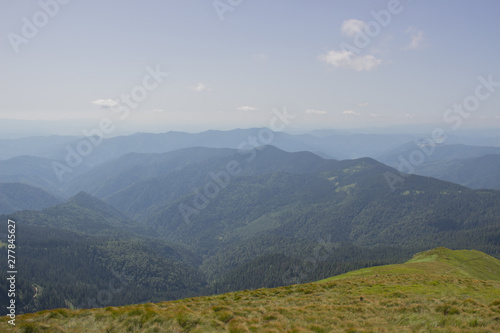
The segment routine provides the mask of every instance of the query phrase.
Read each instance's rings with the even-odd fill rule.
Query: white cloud
[[[377,114],[372,113],[370,114],[369,115],[369,116],[374,117],[379,117],[379,115]]]
[[[198,92],[209,91],[213,90],[206,85],[206,84],[200,82],[195,86],[191,88],[191,89]]]
[[[405,117],[412,119],[414,118],[414,115],[410,114],[406,114]]]
[[[321,115],[327,114],[327,112],[325,111],[312,109],[308,109],[304,112],[308,114]]]
[[[92,104],[100,106],[101,108],[108,109],[119,105],[117,102],[111,99],[98,99],[96,100],[91,102]]]
[[[368,71],[373,69],[381,64],[382,60],[376,58],[372,55],[359,56],[350,51],[345,50],[339,51],[332,50],[325,54],[319,55],[319,59],[335,67],[347,68],[352,69],[356,71]]]
[[[242,111],[253,111],[257,110],[257,108],[249,106],[241,106],[237,108],[237,110]]]
[[[365,107],[369,105],[369,103],[367,102],[363,103],[359,103],[358,106],[361,107]]]
[[[351,110],[346,110],[341,113],[344,115],[348,115],[359,116],[359,114]]]
[[[162,109],[154,109],[151,111],[158,113],[164,112],[164,110]]]
[[[406,30],[405,34],[410,34],[411,41],[406,47],[406,49],[418,49],[424,46],[424,35],[422,30],[419,30],[414,27],[410,27]]]
[[[342,24],[341,28],[341,32],[345,35],[350,37],[354,36],[361,31],[366,25],[365,21],[354,19],[348,19],[350,20],[345,20]]]

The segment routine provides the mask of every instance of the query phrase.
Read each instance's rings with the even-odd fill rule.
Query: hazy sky
[[[0,0],[0,91],[0,118],[39,120],[85,120],[86,127],[107,117],[120,129],[161,131],[176,130],[245,128],[255,126],[269,126],[275,109],[295,114],[289,128],[334,128],[426,124],[462,127],[500,127],[500,82],[500,30],[500,1],[459,1],[403,0],[399,1],[267,0],[170,0],[143,1],[51,0],[29,1]]]

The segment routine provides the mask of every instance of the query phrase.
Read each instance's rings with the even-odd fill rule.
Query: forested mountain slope
[[[465,187],[431,178],[413,175],[401,175],[394,169],[368,158],[340,161],[324,159],[309,152],[288,153],[267,145],[254,150],[238,150],[195,148],[159,155],[129,155],[90,174],[88,180],[90,185],[111,176],[114,181],[94,190],[112,193],[101,200],[82,191],[64,203],[38,211],[21,211],[1,217],[15,219],[20,225],[20,242],[26,242],[19,254],[25,260],[24,267],[40,267],[39,271],[24,273],[23,296],[32,295],[33,284],[47,288],[53,285],[50,260],[66,264],[72,252],[79,256],[66,272],[60,272],[60,283],[79,283],[94,296],[100,289],[86,289],[85,285],[103,285],[112,273],[109,268],[125,270],[142,292],[114,299],[119,304],[130,299],[148,301],[156,297],[167,299],[237,290],[279,286],[316,280],[369,266],[405,262],[413,253],[437,246],[476,248],[498,257],[500,252],[500,192],[492,190],[472,190]],[[61,287],[59,297],[39,306],[72,306],[77,298],[71,289]],[[135,170],[149,172],[149,176],[127,181],[127,175],[133,175]],[[392,189],[387,181],[387,172],[401,179]],[[93,266],[99,267],[101,273],[78,273]],[[48,243],[39,236],[50,235]],[[166,292],[158,294],[152,292],[160,288]],[[28,236],[22,238],[23,227]]]

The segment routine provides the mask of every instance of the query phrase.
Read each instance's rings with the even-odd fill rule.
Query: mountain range
[[[73,308],[129,304],[264,287],[273,287],[318,280],[364,267],[405,262],[414,253],[438,246],[453,248],[473,248],[498,257],[500,252],[500,192],[493,190],[474,190],[457,184],[417,175],[400,174],[397,170],[370,158],[343,160],[326,159],[310,152],[286,152],[271,145],[251,149],[192,147],[165,153],[130,153],[96,166],[70,180],[59,193],[69,198],[42,205],[2,216],[3,221],[9,218],[19,223],[19,264],[22,268],[19,302],[25,312],[57,307]],[[116,276],[125,277],[131,287],[103,300],[102,295]],[[387,180],[388,173],[402,180],[391,187]],[[48,193],[40,191],[31,201],[42,201]],[[33,286],[41,292],[32,303]],[[0,298],[6,301],[6,290],[1,289]],[[6,252],[6,243],[1,243],[0,252]],[[27,185],[14,184],[12,188],[23,188]],[[20,207],[14,199],[11,207]]]
[[[500,154],[498,137],[477,137],[449,135],[445,143],[433,143],[427,147],[422,142],[431,142],[424,136],[405,134],[358,134],[333,131],[316,131],[309,134],[291,134],[273,131],[263,128],[252,128],[227,131],[209,131],[198,133],[172,132],[154,134],[150,133],[140,133],[103,139],[97,136],[91,137],[80,137],[58,136],[0,140],[0,183],[19,182],[40,188],[57,196],[68,198],[81,190],[80,185],[73,183],[75,178],[85,179],[94,169],[108,162],[116,162],[129,153],[151,154],[150,159],[158,159],[155,155],[194,147],[223,148],[246,150],[265,145],[271,145],[288,152],[310,151],[324,158],[341,160],[366,157],[370,157],[390,166],[408,172],[454,182],[468,187],[498,189],[499,173],[490,171],[499,169],[498,160],[484,156]],[[472,173],[468,165],[473,165],[477,161],[464,161],[472,158],[483,158],[477,162],[482,168]],[[138,176],[134,171],[129,176],[133,181],[136,177],[147,178],[148,174]],[[144,163],[162,163],[148,160]],[[147,172],[162,172],[151,169]],[[136,155],[142,157],[147,155]]]

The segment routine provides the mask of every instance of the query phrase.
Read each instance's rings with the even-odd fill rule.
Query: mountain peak
[[[79,204],[85,204],[93,202],[95,202],[95,200],[100,200],[96,198],[84,191],[81,191],[79,192],[68,200],[68,202]]]
[[[127,218],[125,214],[115,208],[107,203],[83,191],[81,191],[69,199],[65,204],[74,204],[80,207],[103,213],[106,215],[111,216],[122,218]]]

